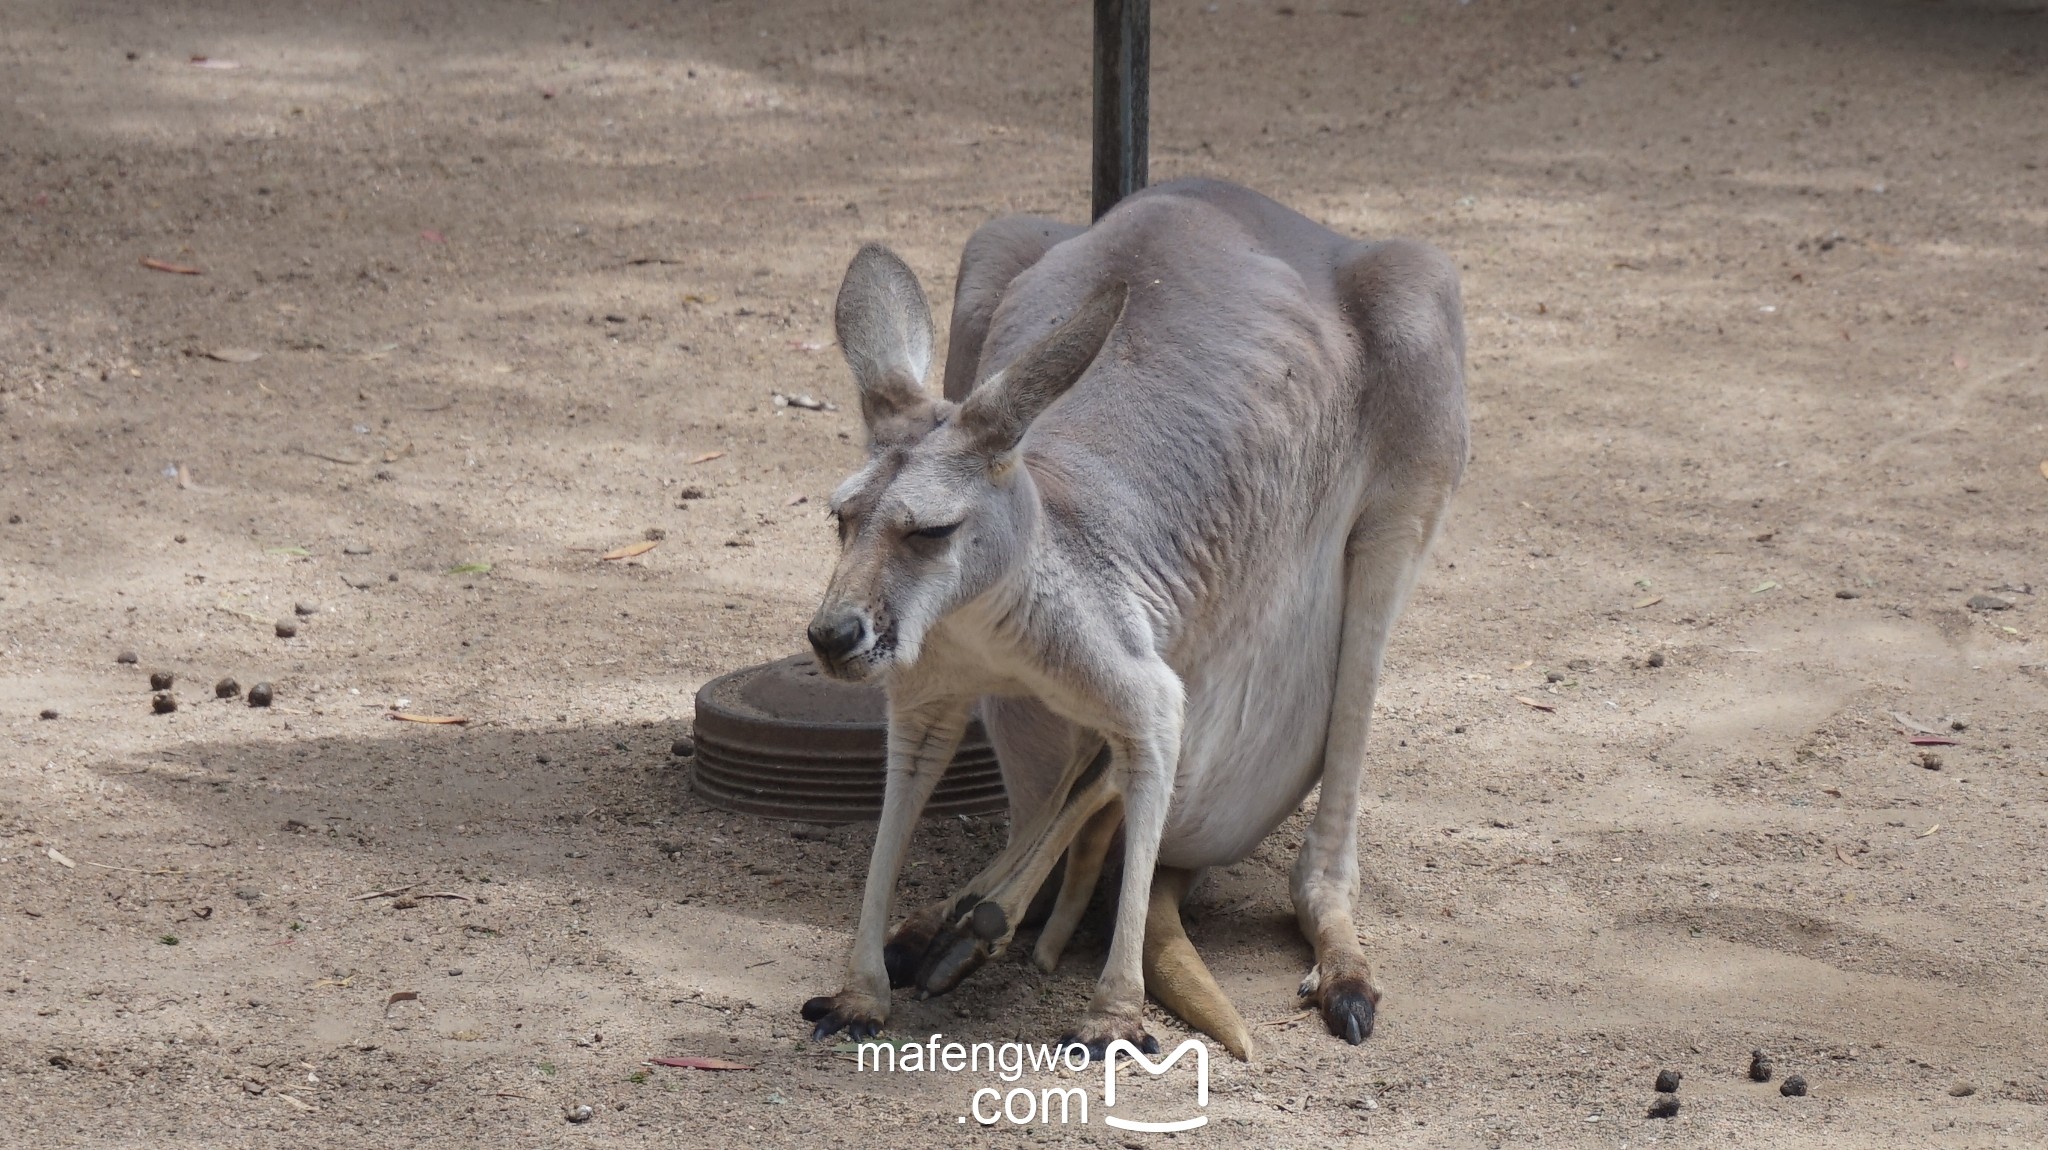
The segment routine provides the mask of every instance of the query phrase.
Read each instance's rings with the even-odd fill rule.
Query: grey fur
[[[1241,187],[1181,180],[1132,196],[1086,232],[1039,220],[998,220],[975,234],[962,258],[943,399],[923,393],[915,349],[930,317],[900,261],[864,248],[843,285],[836,317],[871,427],[869,462],[834,495],[844,549],[812,634],[859,634],[860,642],[824,661],[835,675],[885,680],[891,699],[891,770],[856,942],[843,991],[820,1004],[819,1032],[885,1020],[889,987],[881,958],[890,898],[910,832],[977,700],[998,750],[1014,813],[1012,845],[968,887],[1015,925],[1053,860],[1102,813],[1121,803],[1125,830],[1124,882],[1111,954],[1079,1036],[1090,1043],[1142,1037],[1140,947],[1154,866],[1196,868],[1242,859],[1322,781],[1324,794],[1294,871],[1294,903],[1318,956],[1313,993],[1334,1033],[1369,1034],[1375,992],[1351,916],[1357,881],[1357,815],[1367,727],[1385,641],[1460,478],[1467,454],[1461,306],[1455,269],[1438,251],[1406,241],[1351,241]],[[951,899],[917,917],[999,954],[1010,938],[972,940]],[[1080,354],[1120,283],[1129,294],[1093,361]],[[1081,775],[1104,741],[1113,759],[1099,779]]]

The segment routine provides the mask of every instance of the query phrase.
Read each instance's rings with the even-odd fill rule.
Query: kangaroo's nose
[[[864,628],[860,618],[852,613],[833,618],[814,620],[807,630],[809,640],[818,655],[827,660],[836,660],[852,651],[861,640]]]

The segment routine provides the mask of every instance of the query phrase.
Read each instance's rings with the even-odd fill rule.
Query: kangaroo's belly
[[[1163,864],[1182,867],[1221,865],[1241,859],[1300,805],[1319,777],[1337,673],[1343,614],[1343,529],[1322,533],[1326,542],[1316,550],[1290,559],[1277,579],[1261,583],[1216,629],[1174,662],[1187,688],[1182,753],[1160,855]]]

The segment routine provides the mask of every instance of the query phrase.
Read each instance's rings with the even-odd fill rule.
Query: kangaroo
[[[1201,869],[1243,859],[1321,783],[1321,799],[1292,871],[1291,895],[1315,962],[1300,988],[1331,1033],[1356,1045],[1372,1032],[1379,995],[1352,916],[1358,885],[1358,821],[1369,721],[1387,639],[1459,483],[1468,454],[1462,309],[1456,268],[1438,250],[1410,241],[1361,242],[1335,233],[1245,188],[1187,179],[1132,195],[1087,230],[1026,216],[995,220],[972,236],[961,257],[942,396],[925,390],[935,333],[922,285],[894,253],[870,244],[851,261],[835,304],[836,333],[858,389],[869,441],[865,463],[831,497],[842,553],[807,635],[827,674],[886,683],[889,705],[887,788],[842,989],[804,1004],[815,1035],[873,1036],[888,1019],[892,986],[939,994],[1006,947],[1061,856],[1068,865],[1033,957],[1048,970],[1059,961],[1120,827],[1124,861],[1109,955],[1086,1013],[1064,1038],[1098,1058],[1117,1039],[1156,1053],[1141,1016],[1145,991],[1245,1059],[1250,1035],[1186,939],[1178,907]],[[918,911],[890,936],[890,902],[912,831],[976,706],[996,748],[1013,815],[1010,845],[957,896]]]

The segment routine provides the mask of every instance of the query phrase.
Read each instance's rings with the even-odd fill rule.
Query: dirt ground
[[[1386,993],[1378,1034],[1354,1050],[1300,1018],[1292,990],[1309,961],[1286,899],[1300,816],[1197,893],[1191,933],[1259,1035],[1255,1062],[1215,1065],[1209,1128],[1179,1136],[960,1122],[982,1077],[868,1074],[803,1036],[797,1005],[836,986],[872,831],[797,827],[708,809],[669,752],[705,679],[794,650],[834,555],[821,499],[858,458],[859,433],[828,313],[841,268],[865,239],[904,252],[944,310],[964,237],[997,213],[1086,214],[1086,3],[229,3],[8,0],[0,44],[0,1144],[30,1146],[962,1144],[2024,1146],[2048,1143],[2048,542],[2048,17],[2039,3],[1155,2],[1153,177],[1208,173],[1245,182],[1347,232],[1432,241],[1464,267],[1476,458],[1389,660],[1368,787],[1361,923]],[[1016,954],[942,1000],[896,1003],[897,1035],[1045,1042],[1079,1014],[1105,949],[1098,930],[1050,977]],[[998,847],[1001,820],[934,821],[919,839],[906,894],[935,898]],[[1742,1077],[1752,1047],[1812,1084],[1804,1099]],[[1644,1118],[1657,1069],[1686,1074],[1675,1120]],[[221,676],[276,686],[268,711],[212,697]],[[647,1068],[666,1054],[734,1058],[751,1072]],[[176,713],[152,714],[150,672],[175,673]],[[472,718],[467,728],[391,722],[392,708]],[[596,559],[653,531],[666,537],[636,561]],[[776,407],[775,391],[834,400],[836,412]]]

